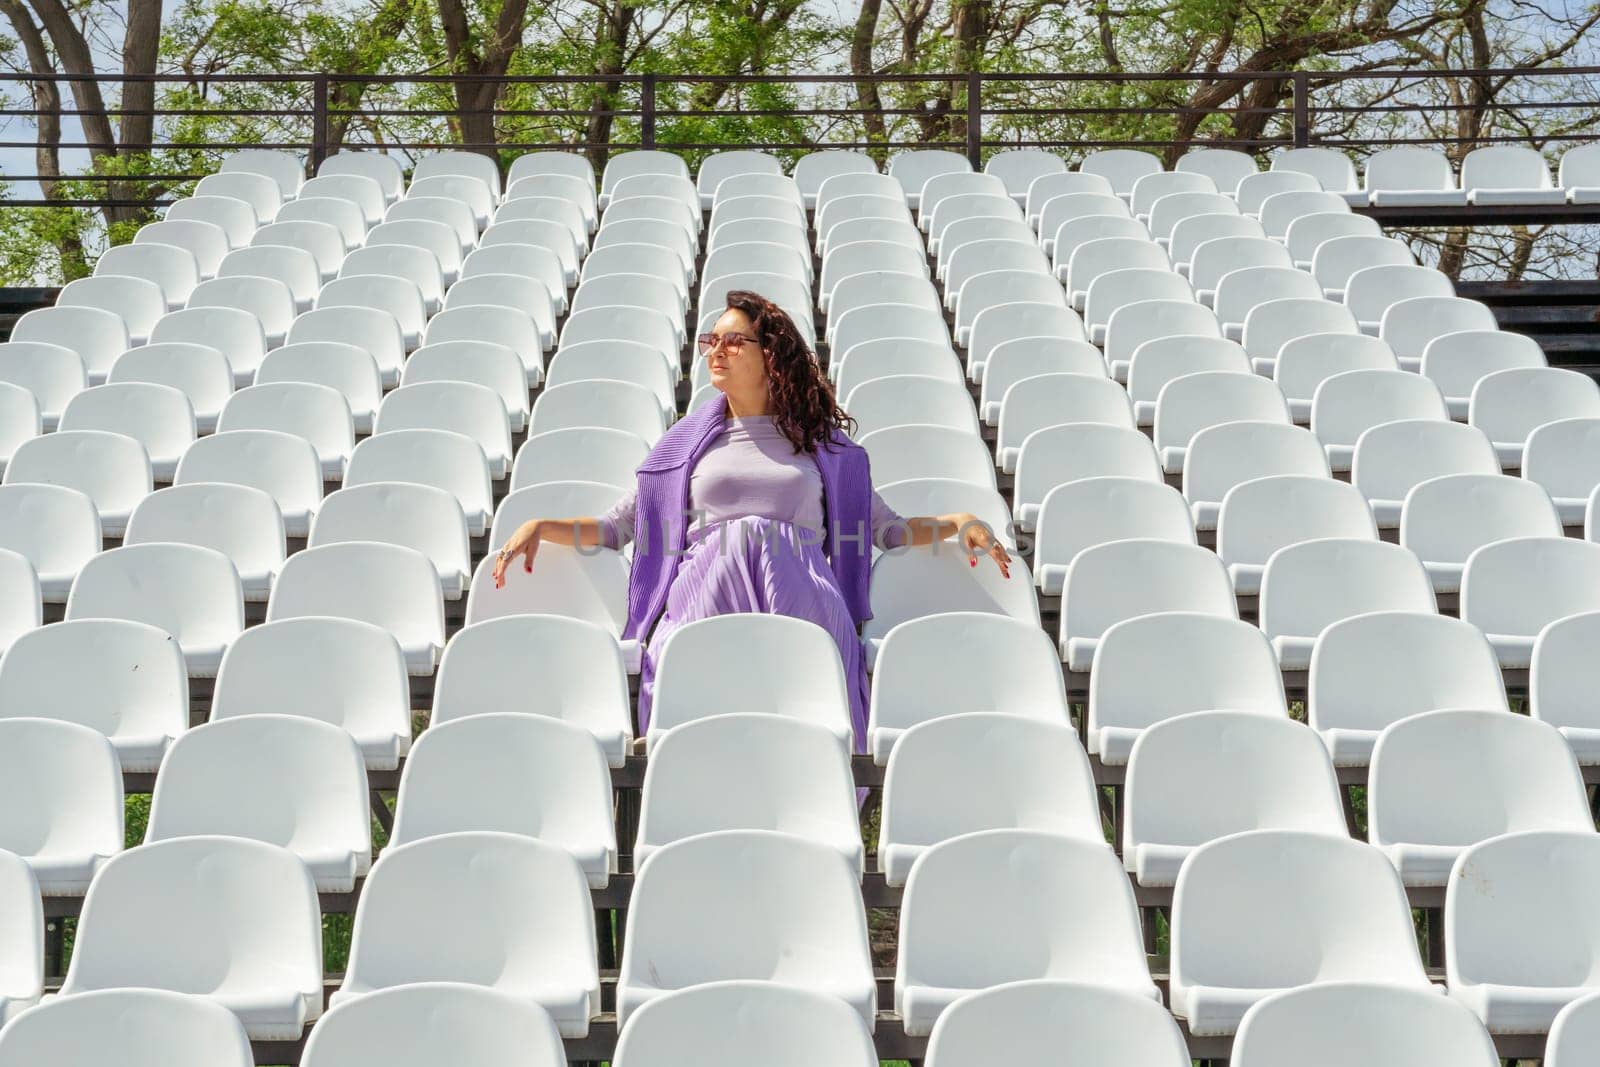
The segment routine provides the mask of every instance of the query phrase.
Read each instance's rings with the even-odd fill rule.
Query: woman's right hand
[[[517,528],[498,553],[493,573],[494,584],[497,589],[504,587],[506,571],[518,557],[524,558],[524,572],[531,573],[534,559],[540,540],[540,520],[530,520]]]

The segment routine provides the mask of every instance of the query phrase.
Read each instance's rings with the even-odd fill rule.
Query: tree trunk
[[[158,61],[163,0],[128,0],[126,34],[123,47],[123,74],[128,75],[146,75],[154,73]],[[156,87],[153,81],[132,80],[124,83],[121,98],[123,111],[138,111],[146,114],[124,114],[119,123],[119,142],[123,156],[149,152],[155,126],[153,112],[156,96]]]
[[[592,72],[598,75],[622,74],[627,45],[632,26],[631,10],[623,0],[610,0],[601,7],[595,31],[595,61]],[[609,157],[609,145],[615,117],[610,113],[617,109],[621,99],[620,86],[616,83],[597,84],[585,129],[586,155],[596,174],[602,172]]]
[[[863,0],[853,30],[850,54],[851,72],[859,78],[855,85],[858,106],[861,110],[866,140],[879,145],[886,144],[888,137],[881,96],[874,80],[873,45],[876,36],[882,0]],[[880,167],[886,162],[886,149],[879,147],[870,151]]]

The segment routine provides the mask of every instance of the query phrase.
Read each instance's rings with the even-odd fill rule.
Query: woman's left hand
[[[986,554],[993,559],[1004,577],[1009,579],[1010,556],[1004,547],[983,522],[973,515],[965,515],[958,531],[958,538],[967,550],[973,566],[978,566],[978,556]]]

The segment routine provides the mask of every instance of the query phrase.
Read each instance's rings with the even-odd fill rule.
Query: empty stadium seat
[[[1344,372],[1362,370],[1399,370],[1399,364],[1389,346],[1381,340],[1353,332],[1353,319],[1351,333],[1311,333],[1293,337],[1283,342],[1271,362],[1271,375],[1285,395],[1293,419],[1300,424],[1310,423],[1314,395],[1322,383]]]
[[[234,376],[226,358],[221,351],[211,346],[180,342],[166,342],[130,349],[117,359],[108,376],[108,384],[133,383],[148,383],[174,388],[183,393],[189,404],[198,433],[214,432],[222,408],[234,389]]]
[[[1364,170],[1364,189],[1366,200],[1375,206],[1463,206],[1467,204],[1467,193],[1457,185],[1449,159],[1442,151],[1418,146],[1405,145],[1384,149],[1367,158]]]
[[[945,1010],[966,993],[1020,980],[1045,978],[1089,982],[1160,1002],[1148,972],[1132,890],[1113,852],[1101,842],[1078,840],[1054,833],[1016,829],[983,831],[949,839],[927,849],[912,868],[902,902],[895,983],[895,1004],[908,1036],[927,1034]]]
[[[1468,422],[1488,436],[1502,465],[1506,467],[1520,467],[1525,444],[1531,433],[1542,425],[1562,420],[1600,416],[1600,387],[1584,373],[1560,368],[1536,367],[1498,371],[1482,377],[1473,389],[1469,403]]]
[[[1565,190],[1553,186],[1548,165],[1538,150],[1526,146],[1501,144],[1476,148],[1466,154],[1461,163],[1461,187],[1466,190],[1468,203],[1475,206],[1501,205],[1563,204],[1566,200]]]
[[[1308,669],[1318,635],[1330,624],[1356,615],[1382,611],[1407,611],[1429,613],[1437,609],[1431,582],[1416,555],[1398,546],[1367,539],[1331,538],[1286,546],[1269,557],[1262,576],[1259,605],[1261,629],[1271,640],[1284,670]]]
[[[930,478],[953,478],[992,488],[996,485],[992,455],[980,436],[967,431],[935,426],[904,425],[880,430],[863,436],[858,443],[868,452],[874,484],[880,486],[906,480]]]
[[[1478,301],[1452,297],[1433,296],[1405,299],[1392,304],[1384,311],[1377,334],[1395,351],[1403,370],[1419,371],[1422,356],[1430,342],[1440,336],[1461,331],[1492,331],[1498,327],[1493,311]]]
[[[10,342],[42,342],[73,350],[83,362],[90,384],[101,384],[117,356],[131,346],[127,325],[121,317],[106,309],[86,307],[46,307],[27,312],[15,321],[9,335]]]
[[[1252,367],[1259,375],[1275,375],[1276,361],[1284,346],[1297,339],[1325,334],[1361,336],[1357,322],[1347,308],[1317,297],[1291,297],[1270,300],[1257,304],[1246,313],[1240,332],[1240,341],[1251,358]],[[1298,421],[1308,421],[1310,409],[1308,394],[1303,415],[1297,416]],[[1343,342],[1323,342],[1337,346]]]
[[[1187,276],[1196,290],[1199,302],[1208,306],[1214,305],[1218,283],[1228,272],[1249,267],[1293,267],[1293,262],[1284,246],[1263,236],[1215,237],[1195,247],[1188,262]]]
[[[627,431],[597,427],[575,427],[532,435],[518,451],[511,475],[510,485],[513,490],[544,482],[571,479],[623,486],[632,482],[635,470],[649,450],[645,440]]]
[[[118,315],[126,324],[131,346],[144,343],[155,323],[168,309],[167,298],[161,286],[145,278],[109,275],[75,279],[62,287],[56,299],[56,307],[88,307],[104,309]]]
[[[363,243],[367,227],[367,221],[360,205],[348,200],[325,197],[296,198],[296,200],[283,204],[274,221],[273,226],[296,222],[316,222],[332,226],[338,232],[345,251],[358,247]]]
[[[1438,477],[1418,484],[1405,498],[1400,525],[1400,543],[1421,558],[1437,593],[1459,592],[1464,564],[1476,548],[1501,540],[1523,537],[1561,537],[1562,523],[1547,493],[1535,482],[1486,474],[1461,474]]]
[[[1489,1035],[1471,1013],[1432,990],[1420,990],[1370,982],[1321,982],[1275,993],[1259,1001],[1246,1012],[1233,1042],[1232,1062],[1238,1067],[1256,1067],[1285,1062],[1321,1067],[1360,1061],[1380,1061],[1399,1067],[1493,1067],[1500,1061]]]
[[[1377,530],[1364,498],[1352,486],[1327,477],[1290,474],[1266,476],[1238,482],[1224,494],[1216,519],[1217,553],[1227,567],[1236,592],[1242,595],[1258,594],[1266,563],[1278,549],[1305,541],[1327,538],[1378,539]]]
[[[1236,188],[1235,197],[1241,212],[1258,217],[1265,199],[1282,192],[1295,191],[1316,191],[1321,189],[1320,182],[1313,175],[1297,171],[1273,170],[1243,177]]]
[[[1008,388],[1002,401],[995,452],[1001,469],[1007,473],[1014,472],[1023,442],[1032,432],[1053,425],[1087,422],[1134,428],[1133,412],[1126,391],[1108,378],[1077,374],[1055,373],[1023,379]]]
[[[414,549],[376,542],[344,542],[305,550],[291,557],[280,574],[268,607],[268,621],[316,615],[325,615],[371,622],[389,631],[400,645],[410,674],[431,676],[444,642],[444,624],[439,579],[428,557]]]
[[[987,361],[998,346],[1008,341],[1026,338],[1058,338],[1062,340],[1087,342],[1082,321],[1077,314],[1053,298],[1042,302],[1024,299],[991,305],[977,314],[966,342],[968,379],[980,383],[986,372]],[[849,352],[842,345],[842,332],[836,332],[833,339],[836,351]],[[936,334],[942,330],[942,322],[932,331]],[[948,335],[934,338],[948,343]],[[1002,393],[995,399],[1003,399]]]
[[[1489,439],[1477,428],[1434,420],[1413,420],[1374,426],[1358,438],[1351,466],[1351,481],[1367,499],[1380,528],[1398,528],[1405,495],[1416,485],[1433,477],[1456,473],[1500,473],[1500,465]]]
[[[460,275],[464,264],[460,238],[451,227],[441,222],[425,218],[398,218],[375,225],[367,234],[366,248],[393,246],[417,249],[431,254],[440,267],[444,284],[452,284]],[[508,232],[494,240],[508,240],[513,235]],[[493,243],[486,232],[484,242]]]
[[[1327,299],[1338,301],[1343,299],[1345,284],[1355,271],[1366,267],[1390,264],[1412,265],[1415,260],[1409,248],[1400,240],[1384,237],[1354,235],[1331,238],[1320,243],[1314,251],[1311,262],[1311,273],[1321,286]]]
[[[1286,717],[1234,710],[1203,710],[1164,719],[1139,732],[1128,757],[1122,847],[1123,864],[1141,886],[1175,886],[1185,859],[1203,844],[1234,834],[1258,830],[1295,830],[1341,838],[1347,835],[1338,786],[1328,754],[1315,733]],[[1204,805],[1193,802],[1195,787],[1210,794]]]
[[[435,190],[435,195],[409,195],[386,210],[385,223],[406,222],[438,223],[447,229],[454,237],[457,255],[462,258],[471,251],[478,239],[479,229],[478,217],[470,200],[454,195],[436,195],[445,191],[441,188]],[[571,233],[563,226],[553,224],[552,243],[570,243]],[[446,178],[442,181],[469,187],[481,195],[482,185],[463,178],[452,179]],[[568,244],[564,252],[575,257],[577,252]]]
[[[469,537],[464,514],[456,497],[449,491],[428,485],[402,481],[392,481],[349,486],[327,496],[319,508],[311,530],[309,547],[348,542],[383,542],[415,549],[428,557],[435,570],[445,600],[460,600],[471,573]]]
[[[386,275],[406,279],[417,286],[423,297],[425,310],[429,314],[437,312],[443,305],[443,271],[436,256],[425,248],[396,244],[368,246],[352,251],[341,266],[340,279],[371,275]],[[461,272],[465,275],[466,268],[464,264]]]
[[[253,1060],[249,1039],[237,1017],[225,1007],[201,997],[155,989],[116,988],[51,1000],[28,1011],[26,1020],[0,1033],[0,1066],[23,1067],[34,1064],[115,1059],[128,1067],[251,1067]]]
[[[342,200],[356,205],[362,211],[363,231],[381,221],[388,199],[383,181],[367,174],[330,172],[323,174],[320,169],[318,175],[306,181],[300,190],[297,200],[308,200],[323,198]]]
[[[1290,830],[1265,830],[1226,837],[1195,849],[1178,877],[1172,910],[1171,1007],[1194,1035],[1233,1034],[1249,1007],[1274,991],[1316,983],[1358,980],[1429,991],[1402,885],[1386,857],[1373,846],[1330,835]],[[1259,944],[1272,944],[1272,952],[1257,951]]]
[[[1584,204],[1600,202],[1600,164],[1600,152],[1591,144],[1571,147],[1564,152],[1559,165],[1558,184],[1565,190],[1568,200],[1574,204]]]
[[[1277,385],[1269,379],[1223,371],[1203,371],[1172,379],[1158,393],[1154,422],[1154,439],[1166,473],[1184,472],[1187,453],[1194,437],[1206,428],[1239,421],[1290,423],[1288,407]]]
[[[324,284],[336,277],[347,252],[347,246],[339,229],[330,223],[316,220],[277,221],[263,226],[251,237],[251,248],[272,245],[303,249],[310,252],[316,261],[321,280]],[[201,250],[190,244],[200,258],[203,277],[214,274],[226,249],[222,246],[209,259]],[[205,224],[162,223],[164,226]]]
[[[85,899],[70,967],[60,993],[63,998],[107,988],[143,987],[201,995],[235,1012],[252,1040],[298,1040],[306,1023],[319,1016],[322,1006],[321,930],[317,896],[310,874],[293,854],[276,846],[238,838],[196,837],[161,842],[122,852],[104,865]]]
[[[162,764],[151,805],[146,842],[211,835],[252,839],[286,848],[304,862],[321,892],[350,893],[371,864],[372,848],[365,767],[359,746],[346,730],[299,715],[254,715],[211,722],[187,732],[173,742]]]
[[[302,163],[292,152],[272,149],[259,148],[235,150],[222,160],[220,167],[222,173],[244,172],[268,177],[277,183],[284,200],[296,196],[306,177]]]
[[[0,474],[3,474],[5,464],[16,447],[26,440],[40,435],[43,431],[43,423],[38,404],[31,392],[22,386],[0,381]]]
[[[1170,261],[1163,250],[1149,241],[1133,237],[1107,237],[1086,241],[1073,251],[1063,283],[1069,292],[1071,307],[1081,312],[1085,307],[1089,288],[1100,277],[1113,271],[1134,269],[1165,271],[1170,269]]]
[[[1004,396],[1011,386],[1022,380],[1040,375],[1066,373],[1102,376],[1106,368],[1101,353],[1086,341],[1046,336],[1029,336],[1003,341],[993,346],[981,368],[982,374],[979,408],[986,423],[997,426],[1003,406]],[[890,351],[903,351],[910,346],[906,342],[886,341],[882,344]],[[840,381],[844,382],[850,370],[842,370]]]
[[[1471,390],[1482,377],[1499,370],[1543,367],[1547,362],[1543,350],[1536,341],[1525,335],[1495,330],[1474,329],[1436,334],[1424,347],[1419,366],[1420,372],[1435,382],[1444,394],[1452,419],[1465,419],[1468,414]]]
[[[844,398],[844,408],[857,423],[857,433],[862,434],[896,425],[917,424],[947,426],[976,433],[978,424],[971,398],[964,383],[932,375],[906,374],[878,378],[854,387]]]
[[[486,386],[468,382],[446,381],[427,381],[407,385],[388,394],[380,406],[373,430],[376,435],[398,430],[429,429],[446,430],[472,438],[482,448],[492,479],[504,478],[510,466],[511,452],[510,431],[504,405],[498,394]]]
[[[1167,194],[1159,198],[1149,209],[1148,220],[1151,235],[1160,245],[1169,245],[1176,226],[1185,219],[1208,214],[1235,216],[1240,214],[1236,203],[1230,198],[1214,191],[1192,191]]]
[[[1304,173],[1315,177],[1322,189],[1338,193],[1343,193],[1357,188],[1355,167],[1347,155],[1338,149],[1314,147],[1282,149],[1274,153],[1271,166],[1274,171],[1291,171]]]
[[[1311,270],[1315,252],[1326,241],[1345,236],[1383,237],[1382,227],[1369,216],[1346,212],[1322,212],[1299,216],[1290,222],[1284,236],[1285,245],[1298,269]]]
[[[251,386],[235,392],[225,405],[218,421],[218,436],[241,430],[274,430],[292,434],[309,442],[315,448],[325,481],[341,478],[354,442],[354,426],[348,403],[338,391],[328,386],[301,382],[279,382]]]
[[[286,245],[254,245],[231,252],[224,258],[217,271],[217,277],[262,277],[276,280],[287,286],[294,300],[296,311],[310,311],[322,282],[321,270],[315,257],[307,250]]]
[[[1286,265],[1241,267],[1222,276],[1218,281],[1212,305],[1218,319],[1223,325],[1224,336],[1234,340],[1243,340],[1244,325],[1254,310],[1272,301],[1291,299],[1306,300],[1320,300],[1323,295],[1315,280],[1307,274]]]
[[[269,493],[245,485],[221,483],[193,483],[169,487],[145,497],[133,511],[123,542],[128,545],[164,542],[196,545],[216,550],[228,558],[238,573],[245,601],[266,602],[275,575],[281,568],[286,554],[283,522],[276,502]]]
[[[1460,617],[1480,628],[1493,646],[1503,668],[1529,666],[1535,639],[1546,625],[1566,616],[1600,609],[1600,544],[1572,539],[1527,537],[1500,541],[1479,547],[1467,559],[1461,582]]]
[[[664,431],[666,416],[657,393],[642,385],[618,380],[588,379],[553,385],[541,392],[530,414],[528,431],[530,436],[563,429],[582,427],[600,427],[624,430],[654,444]]]
[[[344,309],[375,310],[391,316],[399,329],[403,353],[419,346],[427,315],[423,293],[417,285],[406,278],[389,275],[355,275],[331,280],[318,292],[316,309]],[[389,344],[389,321],[364,314],[355,329],[341,328],[332,321],[308,334],[309,323],[296,322],[293,332],[297,340],[334,340],[352,343],[357,331],[371,340],[365,345],[379,361],[390,385],[398,381],[399,366],[390,357],[393,345]],[[318,318],[313,312],[307,320]]]
[[[1126,219],[1135,222],[1125,200],[1118,197],[1107,188],[1102,190],[1069,192],[1049,197],[1039,209],[1035,221],[1039,243],[1047,255],[1057,256],[1057,263],[1067,260],[1066,251],[1057,249],[1056,238],[1068,223],[1091,217],[1106,217]],[[1141,230],[1128,230],[1148,240],[1148,228]]]
[[[633,1014],[619,1036],[613,1062],[619,1067],[666,1067],[689,1058],[706,1067],[732,1067],[751,1062],[790,1067],[822,1062],[843,1067],[867,1067],[878,1062],[868,1026],[851,1006],[830,995],[794,986],[756,980],[732,980],[704,983],[654,997]]]
[[[246,247],[259,224],[255,208],[251,203],[233,196],[211,195],[192,195],[176,201],[169,207],[165,218],[176,220],[192,220],[210,223],[223,229],[231,249]],[[194,283],[198,282],[198,262],[189,254],[194,270]],[[175,263],[181,262],[180,257],[169,257]]]
[[[478,831],[446,834],[388,848],[371,869],[356,912],[348,969],[332,1004],[347,1003],[380,990],[426,981],[446,980],[492,988],[535,1002],[548,1011],[565,1037],[586,1036],[590,1017],[599,1010],[599,987],[588,888],[577,861],[561,846],[514,834]],[[455,924],[416,924],[418,907],[437,914],[476,915],[486,919],[465,933]],[[480,877],[463,879],[452,876],[455,870],[475,869]]]
[[[181,391],[170,386],[143,382],[123,382],[96,386],[79,393],[70,400],[62,412],[58,433],[99,432],[118,434],[137,441],[145,451],[153,479],[165,482],[171,480],[183,451],[195,440],[195,417],[187,396]]]
[[[848,760],[835,732],[818,723],[771,714],[763,707],[756,711],[734,711],[681,723],[655,740],[645,776],[638,835],[632,850],[636,869],[664,846],[699,834],[727,830],[767,830],[792,834],[826,846],[841,857],[859,878],[864,866],[864,853],[854,801],[855,791]],[[746,705],[730,702],[718,706],[737,710]]]
[[[1184,542],[1138,539],[1100,544],[1080,551],[1069,564],[1062,590],[1060,652],[1070,671],[1090,671],[1101,639],[1118,622],[1154,612],[1192,611],[1236,619],[1238,609],[1224,569],[1213,553]]]
[[[453,495],[461,509],[470,536],[478,536],[484,533],[492,516],[492,490],[487,464],[480,447],[470,438],[443,430],[416,429],[393,431],[364,440],[354,450],[344,482],[346,488],[382,482],[407,482],[439,489]]]
[[[1002,576],[998,568],[981,559],[976,567],[968,565],[965,552],[952,545],[936,545],[881,555],[873,564],[871,594],[873,617],[866,626],[862,635],[869,643],[869,658],[897,623],[932,613],[963,611],[994,613],[1037,624],[1039,615],[1030,575],[1020,559],[1010,562],[1011,577]]]
[[[1378,336],[1385,313],[1391,305],[1416,297],[1454,297],[1454,286],[1449,277],[1432,268],[1416,265],[1388,264],[1362,268],[1349,275],[1345,287],[1344,304],[1356,318],[1363,333]]]
[[[1178,159],[1175,167],[1177,171],[1204,174],[1211,178],[1219,190],[1232,196],[1240,179],[1259,170],[1257,163],[1247,152],[1231,149],[1203,148],[1188,148]]]
[[[0,900],[4,905],[0,934],[4,940],[4,952],[0,954],[0,1020],[12,1020],[40,1001],[44,986],[44,953],[45,925],[37,881],[29,865],[11,852],[0,850]]]
[[[835,395],[847,397],[859,384],[897,375],[923,375],[935,377],[964,387],[965,381],[962,365],[948,345],[939,342],[894,338],[881,338],[859,343],[853,347],[848,362],[841,357],[836,366]],[[697,363],[694,371],[709,379],[709,370],[699,372],[705,364]],[[1098,352],[1092,356],[1098,362]]]
[[[1167,334],[1142,342],[1129,354],[1130,358],[1119,361],[1114,369],[1120,369],[1127,382],[1129,396],[1133,401],[1135,421],[1141,427],[1153,425],[1160,393],[1167,383],[1188,374],[1203,372],[1225,372],[1249,374],[1251,369],[1249,358],[1240,344],[1221,338],[1219,331],[1214,335],[1194,334]],[[1195,319],[1201,327],[1208,320],[1215,327],[1215,321],[1206,310],[1198,305],[1165,301],[1131,304],[1117,312],[1118,316],[1136,314],[1138,310],[1158,304],[1192,309],[1206,317]]]
[[[1134,538],[1195,544],[1194,529],[1188,506],[1179,492],[1163,484],[1135,478],[1093,477],[1058,486],[1047,493],[1038,514],[1032,566],[1038,587],[1047,595],[1062,595],[1070,566],[1079,553],[1100,544]]]
[[[566,1057],[560,1035],[548,1012],[526,998],[488,988],[453,982],[421,982],[381,990],[341,1003],[327,1012],[307,1038],[301,1060],[305,1067],[375,1067],[379,1065],[418,1067],[462,1054],[531,1067],[559,1067]]]
[[[91,500],[98,515],[99,533],[120,538],[134,506],[153,489],[149,459],[139,441],[119,434],[95,430],[59,431],[30,439],[18,445],[5,469],[4,484],[41,483],[79,490]],[[55,586],[50,577],[59,571],[30,550],[18,548],[34,562],[48,598],[55,599]],[[61,517],[56,522],[68,522],[86,531],[81,519]],[[75,546],[88,543],[81,534],[72,538]]]
[[[1029,184],[1025,205],[1028,222],[1037,229],[1040,223],[1044,206],[1054,197],[1079,193],[1093,193],[1105,196],[1115,196],[1110,182],[1103,175],[1074,171],[1040,176]],[[1044,237],[1044,231],[1040,229],[1040,236]]]
[[[1593,722],[1592,682],[1589,652],[1600,622],[1600,613],[1581,612],[1551,621],[1541,632],[1535,643],[1529,677],[1529,711],[1533,717],[1557,727],[1581,763],[1586,765],[1600,761],[1596,743],[1600,738]]]
[[[287,537],[307,537],[311,518],[322,497],[323,475],[314,446],[303,437],[271,430],[244,429],[200,439],[186,451],[173,478],[175,486],[203,482],[220,482],[250,486],[267,492],[277,504]]]
[[[1038,430],[1029,435],[1019,453],[1013,489],[1013,500],[1019,526],[1026,531],[1034,530],[1044,496],[1055,486],[1083,477],[1108,476],[1133,477],[1156,481],[1161,479],[1160,465],[1149,439],[1135,430],[1092,424],[1067,424]]]
[[[1105,360],[1113,378],[1122,382],[1127,382],[1134,353],[1147,341],[1168,337],[1221,338],[1221,329],[1212,312],[1189,300],[1153,299],[1124,304],[1112,312],[1107,321],[1104,338]]]
[[[1449,883],[1452,865],[1467,847],[1495,836],[1529,830],[1593,831],[1578,763],[1558,730],[1544,723],[1502,711],[1442,710],[1411,716],[1383,729],[1372,755],[1368,802],[1369,839],[1386,853],[1407,886],[1443,886]]]
[[[228,254],[229,244],[227,233],[219,226],[206,222],[191,220],[173,220],[144,224],[133,236],[134,245],[149,243],[173,246],[185,249],[194,256],[199,266],[201,279],[215,277],[224,256]],[[251,236],[252,243],[284,243],[282,234],[276,239],[262,235],[268,227],[264,226]],[[298,226],[303,224],[284,224],[290,226]]]
[[[220,171],[203,177],[194,186],[192,197],[213,196],[230,197],[248,203],[254,211],[257,222],[264,223],[272,220],[285,198],[277,182],[265,175],[236,171]]]
[[[1070,725],[1032,717],[984,711],[933,718],[906,729],[894,747],[886,771],[879,848],[879,866],[889,886],[904,885],[917,859],[931,847],[949,839],[984,830],[1022,829],[1062,835],[1099,844],[1104,837],[1089,764]]]
[[[57,427],[61,410],[73,395],[88,387],[88,378],[83,361],[74,349],[53,343],[12,341],[0,344],[0,381],[27,389],[33,396],[39,408],[43,432],[53,432]]]
[[[1562,1007],[1592,991],[1595,949],[1588,929],[1578,924],[1593,906],[1600,856],[1600,836],[1586,829],[1578,832],[1547,830],[1507,834],[1472,845],[1455,861],[1446,895],[1444,926],[1448,994],[1471,1010],[1492,1033],[1546,1033]]]
[[[952,479],[920,479],[885,485],[879,492],[879,496],[888,507],[900,516],[970,514],[1009,550],[1016,546],[1016,528],[1005,500],[997,491]],[[895,535],[886,531],[882,540],[893,543]]]
[[[319,307],[296,318],[285,339],[289,345],[313,342],[332,342],[361,348],[370,354],[376,363],[385,388],[398,384],[407,346],[404,330],[399,320],[389,311],[373,306],[327,306],[319,297]],[[409,290],[408,295],[415,301],[414,312],[420,318],[422,308],[420,294],[405,280],[366,276],[342,280],[362,289],[339,289],[341,282],[333,282],[327,287],[336,289],[334,300],[353,298],[353,294],[367,291],[366,287],[394,286],[397,291]]]
[[[0,711],[0,758],[6,772],[0,776],[0,795],[4,796],[6,817],[0,828],[0,850],[20,857],[32,871],[40,893],[47,897],[82,897],[102,863],[123,849],[123,794],[120,759],[110,741],[94,729],[70,721],[39,718],[12,718],[7,707]],[[9,693],[4,672],[0,672],[0,685]],[[34,713],[18,708],[26,716]]]
[[[255,373],[255,385],[262,386],[278,383],[301,383],[327,387],[341,395],[349,412],[353,431],[362,434],[371,433],[383,391],[383,377],[378,365],[367,349],[338,341],[316,340],[295,342],[276,349],[269,353]],[[331,403],[324,396],[320,402],[329,407],[327,421],[329,428],[338,421]]]
[[[1349,471],[1357,440],[1366,430],[1385,423],[1410,420],[1449,419],[1443,395],[1431,381],[1418,375],[1394,370],[1372,369],[1346,371],[1327,378],[1318,386],[1313,396],[1310,420],[1311,429],[1327,450],[1331,471]]]

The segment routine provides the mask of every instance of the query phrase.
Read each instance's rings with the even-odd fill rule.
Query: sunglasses
[[[707,355],[720,346],[726,347],[730,355],[737,354],[745,344],[749,344],[759,346],[759,339],[736,333],[719,334],[713,333],[698,334],[697,342],[699,351],[702,355]]]

